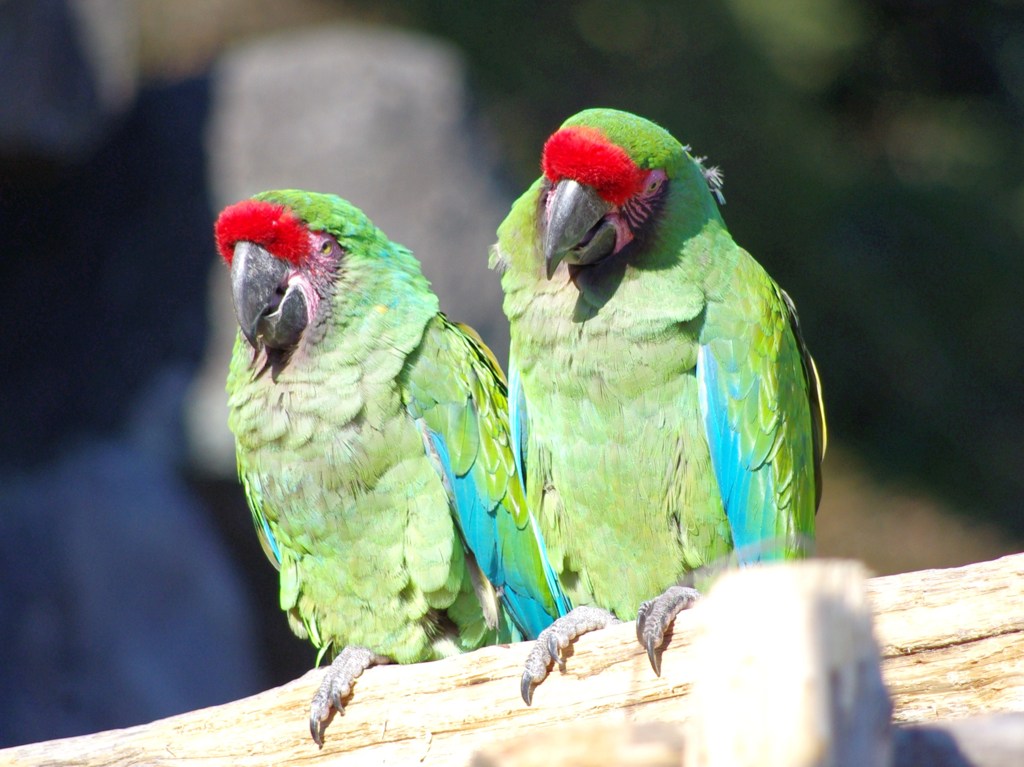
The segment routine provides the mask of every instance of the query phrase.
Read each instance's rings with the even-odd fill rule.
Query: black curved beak
[[[271,255],[267,250],[250,242],[240,241],[235,246],[231,269],[232,294],[236,316],[242,333],[254,350],[261,343],[269,348],[285,350],[296,346],[309,320],[305,297],[299,288],[287,284],[289,265]]]
[[[547,276],[550,280],[561,260],[578,265],[593,263],[611,254],[614,248],[616,237],[614,226],[602,219],[615,207],[600,197],[594,188],[569,179],[563,179],[557,183],[547,207],[548,215],[543,241]]]

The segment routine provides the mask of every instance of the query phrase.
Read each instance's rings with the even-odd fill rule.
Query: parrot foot
[[[561,670],[565,671],[565,662],[562,654],[572,641],[586,633],[620,623],[622,622],[610,612],[593,606],[581,606],[558,618],[539,634],[527,658],[521,682],[521,694],[526,704],[531,705],[533,689],[547,677],[551,663],[556,662]]]
[[[680,612],[693,606],[700,597],[699,592],[694,588],[682,586],[672,586],[656,598],[644,602],[639,606],[636,624],[637,639],[645,648],[652,667],[656,675],[660,676],[661,664],[661,655],[660,650],[665,641],[665,636],[669,626]]]
[[[310,732],[315,743],[322,748],[323,744],[323,735],[333,707],[340,716],[344,714],[343,699],[350,694],[354,681],[367,669],[375,665],[384,665],[392,662],[389,658],[375,654],[369,649],[359,646],[347,646],[335,658],[326,672],[319,688],[313,698],[310,711]]]

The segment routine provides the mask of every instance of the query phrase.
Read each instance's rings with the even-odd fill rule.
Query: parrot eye
[[[321,254],[325,255],[330,255],[333,251],[334,246],[330,240],[326,240],[320,245],[320,250]]]
[[[652,194],[658,190],[662,185],[664,177],[655,175],[649,178],[645,190],[645,194]]]

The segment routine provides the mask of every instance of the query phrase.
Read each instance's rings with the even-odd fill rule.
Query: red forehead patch
[[[232,261],[235,244],[240,241],[249,241],[262,247],[278,258],[298,265],[309,250],[309,232],[305,224],[283,205],[256,200],[245,200],[223,209],[215,224],[215,239],[217,248],[222,258],[230,265]]]
[[[642,189],[644,173],[621,147],[611,142],[597,129],[585,126],[573,126],[558,130],[545,143],[542,156],[542,168],[546,177],[553,182],[568,178],[595,188],[604,200],[619,206]]]

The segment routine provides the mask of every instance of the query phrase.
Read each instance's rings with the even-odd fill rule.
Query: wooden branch
[[[682,722],[690,713],[689,695],[695,676],[692,641],[698,629],[698,609],[680,614],[663,657],[662,678],[655,677],[630,623],[588,635],[576,642],[563,675],[556,670],[535,692],[533,707],[526,707],[519,697],[519,679],[529,644],[493,647],[435,663],[372,668],[358,680],[345,716],[335,717],[327,729],[325,748],[317,752],[307,730],[308,705],[323,672],[313,671],[288,684],[248,698],[135,727],[1,750],[0,764],[135,765],[238,765],[316,763],[328,765],[395,764],[467,765],[474,753],[520,735],[543,738],[570,723],[606,731],[613,725]],[[961,568],[874,578],[868,585],[885,680],[893,699],[897,722],[929,722],[993,712],[1024,711],[1024,554]],[[650,724],[643,732],[674,732],[673,727]]]
[[[680,767],[688,756],[685,725],[677,723],[652,722],[611,727],[569,724],[505,742],[474,755],[470,767],[551,767],[555,765],[571,765],[575,767]],[[892,767],[1020,767],[1024,762],[1024,712],[987,715],[931,724],[914,724],[897,726],[893,733]]]
[[[869,580],[869,593],[875,617],[875,629],[881,648],[884,678],[894,700],[894,719],[899,722],[920,722],[998,712],[1024,711],[1024,553],[978,564],[942,570],[927,570]]]

